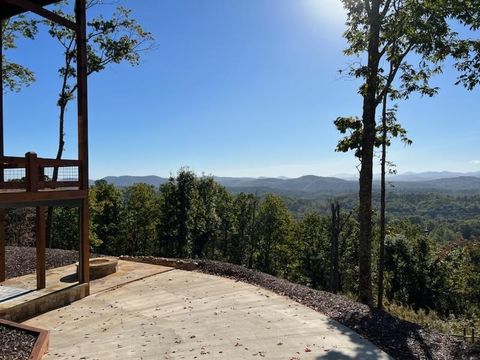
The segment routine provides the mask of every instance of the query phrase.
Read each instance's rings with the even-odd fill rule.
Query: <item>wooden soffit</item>
[[[20,3],[22,2],[26,3],[30,3],[38,7],[43,7],[52,4],[61,2],[61,0],[18,0],[16,1],[0,0],[0,19],[3,20],[10,18],[10,17],[24,13],[28,11],[23,6],[15,5],[15,3]]]

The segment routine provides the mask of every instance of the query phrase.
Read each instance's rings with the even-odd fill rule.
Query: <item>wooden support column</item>
[[[5,211],[4,209],[0,209],[0,283],[5,281],[6,277],[6,246],[5,225]]]
[[[4,151],[4,129],[3,96],[3,27],[4,21],[0,19],[0,78],[0,164],[3,163]],[[0,182],[4,182],[4,174],[3,167],[0,167]]]
[[[46,224],[45,207],[37,207],[36,210],[36,270],[37,286],[37,290],[44,289],[46,286]]]
[[[82,202],[80,209],[80,240],[79,283],[89,283],[89,258],[90,254],[89,231],[89,219],[88,196],[89,181],[88,164],[88,105],[87,101],[88,97],[87,88],[87,61],[86,10],[86,0],[76,0],[75,5],[75,16],[77,27],[76,35],[77,51],[77,94],[78,136],[78,158],[80,162],[79,176],[80,184],[80,189],[85,191],[86,195]]]
[[[79,225],[80,229],[80,244],[79,277],[79,283],[89,283],[90,278],[89,269],[89,257],[90,253],[89,234],[89,226],[88,228],[89,220],[89,216],[88,199],[84,199],[80,208],[80,219]],[[87,290],[87,295],[89,294],[89,290]]]
[[[4,147],[4,130],[3,125],[4,121],[3,108],[3,21],[0,21],[0,183],[4,183],[4,171],[3,167]],[[5,210],[0,208],[0,282],[5,281],[6,277],[6,254],[5,217]]]
[[[39,169],[37,157],[37,154],[33,152],[29,152],[25,154],[26,162],[26,176],[27,192],[37,192],[39,185]]]

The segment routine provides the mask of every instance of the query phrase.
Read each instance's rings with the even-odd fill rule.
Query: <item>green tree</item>
[[[397,78],[401,80],[399,87],[411,92],[415,89],[430,89],[429,80],[432,75],[440,71],[438,64],[448,53],[453,34],[447,21],[446,13],[434,1],[392,0],[342,0],[347,13],[347,29],[344,35],[349,45],[345,51],[346,55],[365,56],[367,63],[352,67],[348,73],[363,80],[359,92],[363,99],[362,130],[358,139],[357,155],[361,162],[360,176],[359,207],[360,240],[359,245],[359,301],[372,305],[372,278],[371,274],[372,256],[372,189],[374,148],[377,137],[376,126],[376,109]],[[411,53],[422,59],[416,67],[408,63],[407,57]],[[389,70],[383,69],[381,64],[384,59],[388,59]]]
[[[342,236],[344,229],[348,222],[352,213],[342,216],[341,211],[341,207],[338,201],[336,201],[331,203],[331,211],[330,234],[330,263],[331,261],[330,270],[330,291],[333,293],[337,293],[341,289],[340,280],[340,270],[339,266],[340,250],[340,243],[343,241]]]
[[[256,200],[251,195],[242,192],[236,196],[233,202],[233,213],[235,226],[234,227],[235,231],[231,238],[231,242],[228,247],[227,257],[228,261],[237,264],[247,265],[248,261],[247,261],[249,250],[249,245],[253,248],[251,243],[252,231],[256,226],[252,223],[254,218],[253,213],[255,204],[252,202]]]
[[[459,76],[456,85],[461,84],[467,89],[472,90],[480,84],[480,39],[467,38],[457,42],[452,54],[456,61],[455,66],[459,71]],[[440,0],[443,7],[447,8],[454,18],[462,24],[469,30],[474,33],[480,29],[480,0],[466,0],[462,1],[448,0]]]
[[[88,76],[103,71],[110,65],[126,62],[134,66],[139,64],[142,53],[152,48],[153,40],[151,33],[145,31],[139,23],[133,18],[130,9],[119,6],[107,20],[101,15],[87,22],[87,50]],[[64,52],[63,64],[59,71],[61,81],[57,105],[59,109],[59,120],[58,145],[56,159],[62,159],[65,146],[65,118],[67,107],[70,101],[74,99],[77,88],[76,50],[76,33],[61,25],[45,20],[44,22],[48,28],[50,36],[58,41]],[[69,14],[60,6],[55,12],[65,18],[74,20],[74,16]],[[47,238],[50,238],[52,213],[51,207],[47,216]],[[87,10],[102,4],[102,0],[89,0],[87,4]],[[52,177],[53,181],[57,181],[59,168],[55,167]]]
[[[194,218],[193,232],[193,258],[201,258],[206,257],[208,248],[210,248],[210,258],[214,257],[215,248],[217,244],[217,237],[220,224],[220,219],[217,212],[219,189],[219,185],[214,181],[213,177],[202,177],[196,181],[196,193],[198,194],[193,218]]]
[[[10,18],[1,22],[1,28],[3,39],[2,57],[3,81],[3,91],[20,91],[23,86],[28,86],[35,81],[35,75],[31,70],[20,64],[10,61],[5,54],[16,48],[16,41],[20,38],[27,38],[33,40],[37,33],[38,27],[37,29],[38,22],[23,15],[20,15],[13,18]]]
[[[178,221],[178,238],[176,242],[177,247],[176,252],[176,256],[181,257],[191,257],[193,254],[193,230],[195,225],[194,220],[194,216],[198,202],[198,193],[196,185],[197,180],[195,174],[191,171],[183,167],[179,172],[176,179],[177,195],[178,204],[176,217]]]
[[[220,249],[223,260],[228,261],[232,246],[239,246],[240,243],[232,244],[234,235],[236,232],[235,225],[234,202],[234,198],[226,188],[218,185],[217,202],[216,210],[219,221],[219,232],[218,236]],[[236,251],[240,251],[243,255],[245,253],[245,249],[243,246]],[[243,241],[242,245],[244,245]]]
[[[123,223],[125,212],[122,194],[120,190],[113,185],[108,183],[104,180],[95,181],[95,185],[90,189],[89,196],[91,230],[98,242],[97,251],[102,254],[120,255],[123,251],[125,245]]]
[[[78,250],[79,248],[80,241],[78,233],[79,225],[79,213],[77,208],[63,207],[56,207],[54,210],[52,239],[52,243],[50,247],[55,248],[69,250]]]
[[[406,136],[406,131],[398,122],[396,116],[397,107],[395,106],[390,110],[387,106],[389,95],[395,98],[408,97],[409,91],[404,91],[402,95],[398,91],[390,90],[384,93],[382,103],[382,114],[380,124],[376,126],[376,130],[375,147],[381,147],[381,175],[380,214],[380,231],[378,268],[378,289],[377,306],[382,309],[383,303],[383,294],[384,288],[383,283],[383,279],[385,251],[386,217],[386,171],[387,166],[393,167],[395,165],[387,160],[387,147],[390,145],[393,138],[399,138],[405,145],[409,145],[413,142]],[[355,150],[355,155],[361,159],[361,142],[363,131],[363,124],[361,119],[352,117],[346,119],[341,117],[336,119],[334,123],[339,131],[344,134],[348,132],[347,136],[340,140],[335,151],[345,152],[351,150]],[[426,91],[426,93],[431,94],[430,92]]]
[[[167,183],[161,185],[160,188],[159,204],[160,216],[157,231],[157,255],[171,257],[182,255],[177,254],[179,235],[178,206],[179,208],[177,188],[174,177],[170,177]]]
[[[288,274],[288,268],[290,261],[288,252],[291,239],[292,221],[291,217],[283,201],[276,195],[268,194],[260,205],[258,217],[258,251],[257,268],[261,271],[273,274]]]
[[[421,227],[406,221],[402,221],[391,224],[389,231],[389,235],[386,244],[387,252],[386,250],[385,267],[388,281],[386,281],[386,292],[387,298],[391,301],[395,301],[411,306],[415,309],[423,308],[426,309],[434,307],[430,273],[432,268],[434,251],[435,249],[434,245],[423,232]]]
[[[254,259],[258,249],[258,229],[259,225],[258,218],[258,210],[260,202],[259,198],[255,195],[251,194],[249,196],[249,201],[251,205],[251,219],[249,229],[249,243],[247,248],[248,250],[248,268],[253,268],[254,263]]]
[[[295,232],[295,240],[301,244],[300,256],[301,268],[302,273],[307,280],[307,284],[312,287],[318,289],[328,289],[330,282],[330,270],[331,266],[329,230],[329,224],[327,218],[321,216],[317,213],[307,213],[297,224]]]
[[[158,196],[153,186],[141,183],[126,188],[125,193],[125,207],[126,215],[124,221],[125,221],[127,242],[126,247],[126,253],[130,255],[149,255],[153,253],[154,249],[159,216],[159,209]]]

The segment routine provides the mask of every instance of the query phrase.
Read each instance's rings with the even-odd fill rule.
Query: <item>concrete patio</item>
[[[99,286],[92,282],[92,295],[68,306],[31,319],[26,324],[50,330],[50,347],[45,359],[230,359],[245,359],[260,358],[293,360],[302,359],[390,359],[387,355],[354,332],[316,312],[286,298],[254,286],[228,279],[195,272],[189,272],[151,265],[121,262],[119,267],[142,267],[145,272],[148,266],[149,275],[119,282],[115,280],[116,274],[99,281],[104,285]]]
[[[83,297],[84,286],[78,284],[77,271],[75,264],[51,269],[46,272],[46,288],[39,290],[35,290],[36,286],[36,274],[31,274],[9,279],[4,282],[0,283],[0,318],[17,321],[22,321],[35,315],[66,305]],[[124,285],[132,281],[164,272],[173,269],[167,267],[121,261],[120,260],[116,274],[90,282],[90,293],[93,294],[109,289]]]

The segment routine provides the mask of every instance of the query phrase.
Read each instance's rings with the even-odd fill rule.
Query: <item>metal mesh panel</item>
[[[22,168],[15,168],[13,169],[4,169],[4,178],[5,182],[12,181],[24,181],[26,176],[26,169]]]
[[[58,176],[57,180],[60,181],[78,181],[79,179],[79,171],[78,167],[72,166],[70,167],[59,167],[58,170]],[[53,167],[45,167],[44,170],[44,174],[47,180],[49,180],[53,179],[54,169]]]

